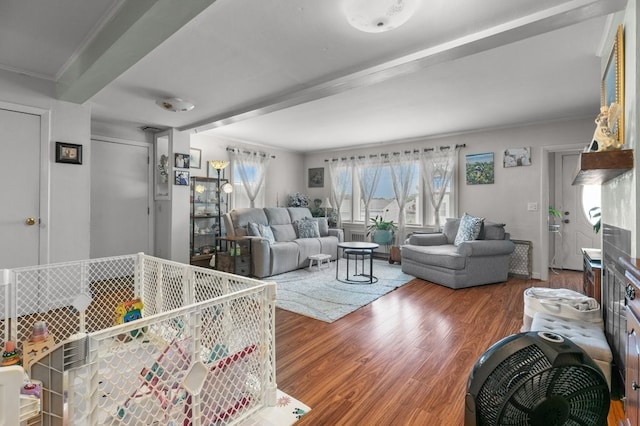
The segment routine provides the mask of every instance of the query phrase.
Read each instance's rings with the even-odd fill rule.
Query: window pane
[[[593,225],[601,218],[597,217],[592,217],[595,211],[590,213],[590,210],[594,208],[601,208],[601,185],[583,185],[582,188],[582,204],[583,212],[588,221]]]
[[[391,168],[389,165],[384,165],[380,171],[380,177],[372,198],[369,205],[370,217],[381,216],[386,220],[392,220],[398,224],[399,218],[399,207],[393,187]],[[410,190],[407,202],[405,208],[405,224],[419,224],[419,178],[418,163],[405,166],[414,168],[413,178],[409,185]],[[364,202],[360,199],[359,221],[363,221],[365,216],[364,206]]]
[[[250,200],[246,191],[237,167],[233,167],[232,174],[233,193],[232,195],[234,208],[241,208],[250,207]],[[262,188],[257,195],[255,201],[255,207],[264,207],[264,191]],[[250,182],[254,182],[257,175],[257,168],[249,166],[247,169],[247,175]]]

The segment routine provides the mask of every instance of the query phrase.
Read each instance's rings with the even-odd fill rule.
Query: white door
[[[149,146],[145,144],[92,140],[91,159],[91,229],[90,252],[91,258],[105,257],[143,252],[147,254],[151,253],[150,220]]]
[[[561,253],[561,259],[557,259],[557,264],[564,269],[577,270],[583,270],[583,259],[582,248],[601,248],[600,236],[594,232],[593,227],[584,211],[582,199],[583,186],[573,186],[572,183],[575,176],[579,159],[579,154],[560,153],[560,158],[561,173],[556,176],[562,176],[561,187],[556,192],[556,207],[562,212],[561,225],[561,237],[556,239],[556,253]]]
[[[0,144],[3,160],[0,174],[2,205],[0,213],[0,268],[11,268],[25,266],[38,265],[40,261],[40,159],[41,118],[39,115],[0,109]]]

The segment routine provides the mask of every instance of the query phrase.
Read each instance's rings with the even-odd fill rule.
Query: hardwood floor
[[[548,282],[511,278],[505,283],[455,290],[416,279],[349,315],[331,324],[278,309],[276,313],[277,383],[280,389],[310,406],[312,410],[295,425],[462,425],[464,421],[464,398],[469,372],[481,354],[492,344],[504,337],[520,331],[523,317],[523,291],[531,286],[582,290],[582,272],[563,271],[557,275],[553,273]],[[614,401],[609,417],[609,425],[616,425],[623,415],[621,402]]]

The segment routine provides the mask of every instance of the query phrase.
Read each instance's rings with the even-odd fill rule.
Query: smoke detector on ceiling
[[[194,108],[194,104],[190,102],[183,100],[179,98],[169,98],[165,99],[156,100],[156,104],[163,109],[168,111],[177,112],[186,112],[191,110]]]

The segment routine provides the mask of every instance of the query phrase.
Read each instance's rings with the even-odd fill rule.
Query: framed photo
[[[466,182],[468,185],[481,184],[494,184],[494,153],[482,153],[480,154],[476,154],[466,155]]]
[[[324,188],[324,167],[318,168],[310,168],[308,171],[308,188]]]
[[[174,167],[177,168],[189,168],[190,166],[190,155],[188,154],[179,153],[175,153],[175,162]]]
[[[199,169],[201,169],[201,149],[191,148],[190,151],[190,168]]]
[[[177,185],[188,185],[189,183],[189,171],[177,170],[173,173],[175,173],[175,179],[174,184]]]
[[[608,123],[618,142],[624,144],[624,46],[623,27],[621,24],[617,30],[615,41],[602,77],[601,90],[601,106],[605,106],[610,107],[612,103],[618,104],[620,109],[620,115],[616,122]]]
[[[55,161],[58,163],[82,164],[82,145],[68,143],[62,142],[56,142],[56,150]]]
[[[530,147],[526,147],[522,148],[509,148],[504,151],[503,163],[503,167],[507,168],[507,167],[530,166],[531,164]]]

